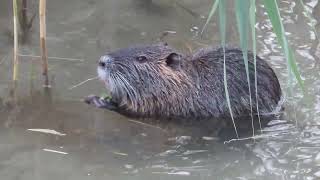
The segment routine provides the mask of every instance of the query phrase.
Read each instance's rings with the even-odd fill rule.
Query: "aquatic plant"
[[[19,65],[18,56],[18,27],[19,29],[18,22],[18,11],[17,4],[18,4],[17,0],[13,0],[13,17],[14,33],[14,41],[13,58],[13,75],[14,87],[18,79],[18,69]]]
[[[39,3],[39,9],[40,27],[40,47],[41,51],[42,69],[42,73],[44,77],[44,87],[49,87],[48,67],[48,61],[46,43],[46,0],[40,0]]]
[[[293,78],[292,76],[293,74],[298,83],[301,89],[304,91],[304,84],[298,69],[295,57],[286,37],[284,27],[282,22],[278,5],[276,0],[263,0],[264,7],[267,13],[273,27],[273,30],[277,37],[278,42],[282,48],[284,54],[287,61],[288,75],[288,81],[292,82]],[[255,0],[245,1],[235,0],[235,9],[238,29],[239,33],[240,43],[242,50],[244,50],[244,60],[247,61],[245,50],[247,50],[248,45],[248,41],[249,25],[252,33],[253,45],[253,51],[256,52],[255,37],[255,31],[253,31],[255,27],[255,11],[256,7]],[[203,27],[202,32],[203,33],[209,22],[216,10],[217,6],[226,0],[216,0],[213,4],[205,24]],[[225,22],[221,21],[221,19],[226,19],[226,13],[222,11],[219,11],[219,16],[224,18],[220,18],[219,26],[224,26]],[[221,38],[223,39],[226,37],[221,35]]]
[[[248,89],[250,97],[250,101],[251,111],[252,112],[252,100],[252,94],[250,86],[250,81],[248,67],[248,59],[247,55],[248,47],[248,41],[249,27],[251,30],[252,46],[252,50],[255,56],[256,54],[256,34],[255,30],[256,18],[256,4],[255,0],[246,1],[240,0],[235,0],[235,11],[240,42],[240,46],[243,52],[243,57],[245,65],[247,75]],[[304,83],[299,72],[298,68],[293,51],[288,42],[285,32],[284,27],[282,22],[278,5],[276,0],[263,0],[264,7],[272,24],[274,33],[276,34],[277,40],[280,45],[281,46],[287,62],[288,80],[288,85],[291,92],[293,81],[293,75],[298,83],[303,93],[304,93]],[[207,19],[204,25],[201,33],[203,33],[213,15],[219,6],[219,22],[221,42],[222,47],[225,47],[226,31],[226,0],[215,0],[210,11]],[[226,98],[229,108],[232,120],[234,122],[229,98],[228,87],[226,76],[226,65],[224,61],[224,82]],[[255,95],[257,98],[257,91],[258,93],[257,83],[256,58],[254,59],[255,75]],[[256,106],[257,112],[259,112],[259,108],[260,107]],[[260,118],[258,113],[260,127],[261,127]],[[237,132],[236,125],[234,124],[235,131]],[[303,2],[300,0],[300,2],[303,6]],[[253,126],[253,118],[252,120],[252,128]],[[251,119],[253,114],[251,112]],[[253,129],[253,136],[254,134],[254,127]]]
[[[19,44],[19,30],[23,31],[22,32],[22,39],[25,39],[25,33],[27,29],[31,27],[31,24],[35,15],[33,16],[29,22],[28,21],[26,15],[26,0],[18,1],[20,0],[13,0],[13,22],[14,28],[13,33],[14,37],[13,64],[13,82],[14,86],[13,87],[12,92],[14,92],[18,79],[19,61],[18,59],[19,55],[18,51],[20,50],[18,48]],[[42,73],[44,76],[44,87],[49,87],[48,66],[48,61],[46,43],[46,0],[40,0],[39,3],[40,33],[40,47],[41,51],[42,69]]]

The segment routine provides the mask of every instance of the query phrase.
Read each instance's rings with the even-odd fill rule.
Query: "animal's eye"
[[[140,63],[143,63],[147,61],[147,57],[142,55],[137,57],[136,56],[136,60]]]

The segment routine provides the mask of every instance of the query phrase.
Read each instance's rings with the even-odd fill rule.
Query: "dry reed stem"
[[[42,69],[42,73],[45,79],[44,83],[44,87],[49,87],[48,67],[48,61],[46,43],[46,0],[40,0],[39,5],[39,9],[40,27],[40,45],[41,51]]]
[[[20,25],[22,30],[24,34],[25,37],[26,32],[28,29],[28,24],[27,9],[27,0],[22,0],[21,7],[22,5],[21,10],[21,21]]]
[[[14,42],[13,59],[13,80],[15,85],[17,81],[18,79],[18,69],[19,65],[18,56],[18,17],[17,4],[17,0],[13,0],[13,15],[14,33]]]

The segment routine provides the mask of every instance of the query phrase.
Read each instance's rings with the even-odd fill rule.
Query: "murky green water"
[[[1,1],[0,10],[0,176],[4,180],[91,179],[240,179],[303,179],[310,180],[320,178],[320,47],[310,26],[310,19],[306,18],[298,1],[280,1],[281,12],[291,44],[296,51],[297,60],[305,82],[307,98],[303,99],[300,90],[294,86],[294,98],[287,98],[285,114],[283,121],[273,121],[274,125],[265,129],[263,135],[255,141],[241,141],[224,144],[220,139],[207,137],[201,138],[195,136],[200,130],[174,125],[170,126],[162,125],[157,126],[138,123],[114,113],[89,107],[80,101],[89,94],[100,94],[105,91],[101,82],[94,80],[72,89],[78,83],[96,76],[96,63],[100,55],[115,48],[126,47],[133,44],[155,42],[161,32],[169,30],[178,32],[166,38],[169,44],[185,52],[201,47],[206,44],[219,44],[219,33],[215,18],[209,26],[207,32],[201,41],[198,36],[198,29],[202,26],[211,5],[211,0],[182,0],[178,5],[168,0],[157,1],[139,0],[72,0],[64,1],[60,0],[48,1],[47,39],[50,73],[53,84],[50,95],[43,93],[41,86],[40,67],[38,58],[30,57],[39,55],[38,22],[36,18],[28,42],[20,47],[20,54],[29,56],[21,57],[18,91],[18,105],[14,106],[7,105],[11,83],[12,40],[10,36],[12,29],[11,0]],[[267,60],[275,70],[285,91],[287,87],[285,62],[265,14],[259,4],[257,31],[258,35],[257,42],[259,55]],[[229,44],[237,44],[238,38],[232,8],[229,8],[228,37]],[[320,17],[317,0],[305,1],[317,21]],[[55,130],[50,133],[36,132],[37,128]],[[34,1],[29,12],[37,11]]]

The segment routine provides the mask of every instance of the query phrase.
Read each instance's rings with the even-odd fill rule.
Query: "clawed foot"
[[[105,109],[114,110],[118,107],[114,103],[109,100],[105,99],[95,95],[90,95],[88,96],[84,99],[84,102],[88,104],[93,105],[96,107]]]

